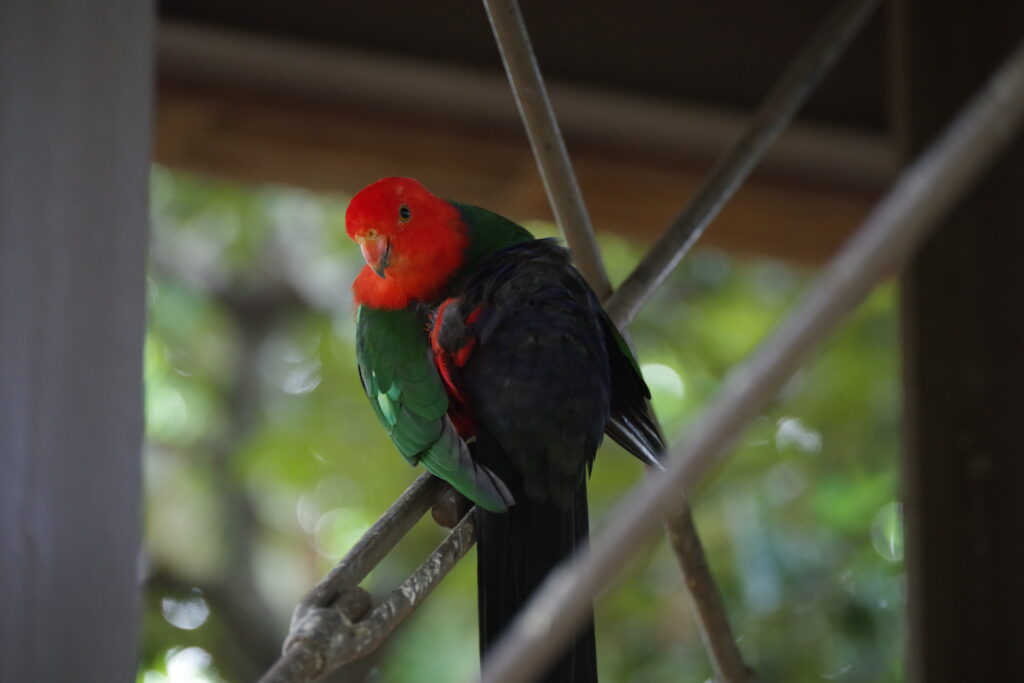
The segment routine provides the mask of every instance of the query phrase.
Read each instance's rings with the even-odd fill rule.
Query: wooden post
[[[153,3],[145,0],[109,0],[105,2],[6,0],[0,3],[0,681],[131,681],[136,678],[139,598],[140,454],[142,434],[142,349],[145,314],[145,263],[152,70]]]
[[[1024,140],[1020,137],[917,254],[902,278],[902,306],[905,403],[904,507],[906,527],[910,681],[1020,681],[1020,649],[1024,641],[1024,420]],[[1024,4],[1018,0],[898,0],[894,14],[895,110],[903,152],[908,159],[924,146],[1024,35]]]

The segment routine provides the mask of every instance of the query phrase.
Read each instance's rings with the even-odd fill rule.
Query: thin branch
[[[638,312],[736,191],[846,49],[879,4],[881,0],[845,0],[819,28],[756,112],[748,129],[716,165],[693,198],[606,304],[609,313],[618,325],[628,325]]]
[[[704,645],[716,674],[715,679],[718,683],[751,683],[758,678],[751,668],[746,665],[729,623],[727,613],[715,580],[712,574],[688,503],[684,500],[682,504],[677,503],[674,510],[666,517],[665,525],[670,542],[686,581],[686,585],[699,617],[697,621]]]
[[[352,603],[341,600],[329,606],[311,606],[301,612],[297,611],[282,656],[260,681],[264,683],[298,683],[311,680],[336,667],[365,656],[377,649],[430,593],[472,546],[475,538],[472,514],[467,514],[449,535],[412,575],[390,592],[385,599],[368,613],[368,597],[361,590],[350,588],[341,596],[354,595]]]
[[[676,449],[666,471],[643,482],[616,508],[604,530],[595,538],[588,553],[574,558],[552,573],[485,662],[482,680],[486,683],[511,683],[529,680],[556,655],[585,618],[594,596],[605,587],[656,531],[658,522],[677,505],[681,493],[692,488],[804,361],[810,351],[827,336],[879,281],[896,273],[933,224],[954,205],[1014,135],[1024,117],[1024,46],[1022,42],[1008,61],[945,131],[940,139],[916,160],[811,287],[798,307],[752,357],[732,373],[716,400],[694,423],[695,427]]]
[[[426,472],[419,476],[385,512],[325,577],[300,602],[293,617],[293,626],[306,609],[328,606],[347,589],[355,586],[366,577],[369,573],[439,499],[447,487],[446,483]]]
[[[555,191],[549,177],[559,177],[562,187],[571,188],[570,207],[580,207],[580,219],[573,221],[560,221],[563,233],[574,253],[576,264],[602,299],[609,298],[612,290],[599,250],[554,113],[546,95],[543,79],[534,58],[527,31],[515,0],[484,0],[505,64],[514,95],[528,133],[535,156],[556,215],[560,213],[557,202],[566,201],[566,196]],[[689,506],[684,504],[666,519],[666,527],[697,610],[701,632],[720,680],[726,683],[748,680],[751,676],[732,634],[716,583],[709,569]]]
[[[525,127],[556,220],[572,249],[577,266],[601,300],[611,293],[608,277],[595,240],[588,213],[562,136],[537,64],[522,15],[516,0],[483,0],[506,69],[515,100]]]
[[[434,504],[444,499],[444,494],[449,490],[446,483],[428,473],[422,473],[384,513],[337,564],[296,606],[282,655],[261,680],[265,683],[301,682],[311,680],[374,650],[407,614],[388,624],[378,615],[374,621],[376,632],[387,632],[371,646],[354,646],[352,624],[363,618],[369,608],[369,597],[358,585]],[[437,579],[441,578],[475,541],[472,525],[459,531],[459,538],[453,541],[454,531],[420,568],[442,562],[443,571]],[[463,550],[456,556],[438,553],[457,542]],[[415,572],[403,585],[417,577]]]
[[[517,105],[521,114],[551,205],[580,270],[600,299],[607,300],[612,294],[612,289],[573,169],[572,165],[532,49],[525,23],[516,0],[484,0]],[[697,611],[699,628],[720,683],[742,683],[756,678],[745,663],[731,630],[718,587],[710,570],[688,505],[683,503],[666,518],[666,528]],[[660,433],[661,428],[648,403],[647,408]],[[619,324],[628,341],[625,325]]]

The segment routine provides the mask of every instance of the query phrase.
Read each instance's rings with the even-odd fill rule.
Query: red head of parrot
[[[346,212],[346,229],[349,237],[359,244],[367,265],[352,284],[356,304],[385,309],[401,309],[416,301],[431,301],[438,297],[448,280],[462,264],[468,240],[467,229],[459,212],[452,204],[433,195],[415,179],[395,177],[382,179],[366,187],[353,197]]]

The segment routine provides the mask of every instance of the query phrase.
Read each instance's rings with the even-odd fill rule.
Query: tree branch
[[[725,607],[706,558],[701,540],[695,525],[689,504],[684,500],[666,518],[665,525],[671,545],[685,577],[687,589],[697,611],[701,636],[716,674],[716,680],[722,683],[740,683],[757,681],[756,673],[746,665],[729,623]]]
[[[475,538],[472,514],[468,513],[449,535],[415,572],[388,595],[386,599],[369,612],[369,597],[358,587],[350,587],[328,605],[302,604],[297,608],[289,636],[285,643],[283,655],[262,679],[260,683],[296,683],[311,680],[336,667],[367,655],[379,647],[428,595],[473,545]]]
[[[553,659],[587,616],[593,597],[606,586],[657,530],[658,522],[677,505],[680,493],[692,487],[801,365],[811,349],[833,330],[879,281],[896,273],[936,220],[946,213],[1014,135],[1024,117],[1024,41],[1007,62],[926,152],[910,167],[807,292],[798,307],[752,357],[733,372],[715,401],[694,423],[695,429],[678,445],[665,473],[654,476],[636,487],[609,517],[611,521],[594,540],[588,553],[572,558],[550,575],[484,662],[483,683],[511,683],[527,681]]]
[[[296,606],[282,655],[260,680],[264,683],[281,683],[307,681],[323,675],[342,665],[371,653],[386,639],[475,542],[474,528],[471,522],[467,524],[468,510],[450,496],[451,490],[446,483],[428,473],[422,473],[384,513],[338,563]],[[437,514],[449,520],[457,508],[463,512],[462,520],[442,543],[412,575],[367,617],[371,605],[369,595],[358,585],[433,505],[442,508]]]
[[[539,70],[520,9],[516,0],[483,0],[504,63],[514,97],[522,119],[556,220],[572,249],[577,266],[600,299],[606,298],[612,291],[594,235],[588,213],[561,133]]]
[[[329,606],[346,590],[355,586],[366,577],[369,573],[419,520],[447,489],[447,483],[425,472],[418,477],[373,525],[326,576],[300,602],[293,617],[293,625],[302,618],[304,611]]]
[[[600,299],[607,300],[612,294],[612,289],[563,139],[532,49],[527,30],[516,0],[484,0],[517,105],[521,114],[551,205],[578,267]],[[733,636],[717,585],[707,563],[690,508],[684,501],[666,520],[666,527],[697,613],[701,634],[719,678],[723,683],[739,683],[753,679],[753,674],[745,662]],[[662,428],[648,403],[647,409],[660,434]],[[630,344],[624,321],[615,321]]]
[[[670,273],[740,186],[846,49],[879,4],[881,0],[845,0],[818,29],[757,110],[748,128],[716,165],[695,195],[606,304],[608,312],[619,325],[627,325]]]

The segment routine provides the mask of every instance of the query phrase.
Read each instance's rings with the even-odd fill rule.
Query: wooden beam
[[[140,458],[142,442],[142,355],[145,318],[145,275],[154,5],[146,0],[113,0],[100,7],[94,3],[6,0],[0,4],[0,258],[0,681],[135,681],[138,664],[140,512]]]
[[[507,86],[500,74],[372,56],[332,47],[314,47],[172,23],[162,27],[159,53],[161,75],[154,158],[168,165],[257,182],[278,182],[350,194],[378,176],[416,175],[444,195],[488,206],[520,220],[551,217]],[[646,240],[659,234],[694,190],[715,157],[740,131],[745,115],[553,83],[551,91],[596,227]],[[749,186],[736,197],[708,234],[707,244],[815,263],[828,256],[853,228],[892,175],[895,165],[887,140],[855,131],[800,125],[784,137]]]
[[[1024,208],[1020,196],[1024,174],[1024,138],[1019,136],[997,165],[919,251],[902,279],[903,348],[905,392],[904,515],[906,527],[910,681],[1020,681],[1020,647],[1024,640],[1024,552],[1020,549],[1024,533],[1024,365],[1020,359],[1024,344],[1024,269],[1019,265],[1024,248]],[[1024,5],[1017,0],[978,3],[967,0],[901,0],[896,3],[896,106],[903,147],[909,157],[924,147],[1024,35]]]

